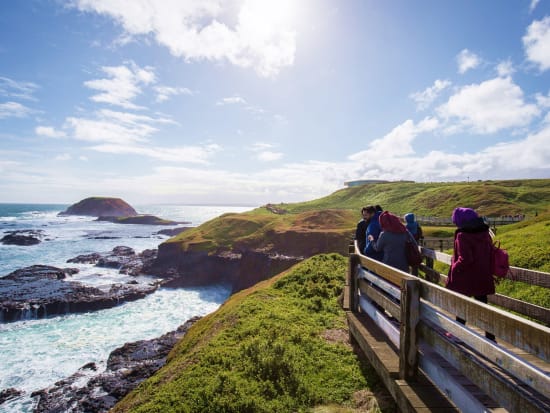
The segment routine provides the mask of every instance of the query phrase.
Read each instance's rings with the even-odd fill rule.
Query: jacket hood
[[[413,213],[409,213],[405,214],[404,218],[407,224],[411,224],[415,222],[415,214]]]

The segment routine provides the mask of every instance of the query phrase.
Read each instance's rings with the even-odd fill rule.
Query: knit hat
[[[474,210],[470,208],[456,207],[452,214],[452,221],[458,228],[463,227],[475,219],[479,218],[478,214]]]

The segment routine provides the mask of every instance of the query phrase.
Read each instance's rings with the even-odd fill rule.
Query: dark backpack
[[[503,278],[507,275],[510,267],[509,264],[509,256],[506,250],[500,248],[500,242],[499,242],[492,245],[492,271],[495,276]]]

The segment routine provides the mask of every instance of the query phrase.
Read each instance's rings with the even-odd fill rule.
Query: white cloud
[[[375,159],[380,160],[394,159],[409,156],[415,153],[412,147],[413,140],[420,134],[433,131],[437,129],[439,125],[438,119],[431,117],[427,117],[416,125],[412,120],[408,120],[399,125],[383,137],[372,141],[369,145],[368,149],[351,155],[347,158],[351,160],[356,161],[363,159],[367,159],[371,160]]]
[[[157,92],[156,102],[161,102],[165,101],[174,96],[183,95],[193,95],[193,93],[190,89],[181,87],[158,86],[153,89]]]
[[[543,20],[533,21],[531,25],[527,28],[527,32],[523,38],[523,42],[527,59],[537,65],[542,72],[550,68],[550,16],[546,16]]]
[[[221,106],[235,104],[245,104],[247,103],[245,99],[237,95],[234,95],[236,96],[222,98],[217,102],[216,103],[217,106]]]
[[[107,110],[101,110],[95,113],[95,118],[70,117],[66,119],[63,128],[72,132],[71,134],[75,139],[93,142],[103,142],[115,144],[128,144],[140,142],[147,142],[149,137],[158,131],[157,127],[152,126],[158,124],[174,124],[172,120],[164,118],[154,118],[147,116],[130,113]]]
[[[508,60],[500,62],[497,66],[496,68],[497,72],[500,77],[508,77],[512,75],[515,71],[515,70],[511,61],[512,60]]]
[[[275,146],[271,144],[262,142],[257,142],[247,149],[254,152],[256,159],[262,162],[272,162],[280,159],[285,155],[281,152],[277,152],[272,150]]]
[[[458,66],[458,73],[463,74],[469,70],[477,67],[481,63],[481,59],[474,53],[467,49],[463,49],[457,56],[456,58]]]
[[[0,119],[11,117],[24,118],[35,112],[33,110],[17,102],[9,101],[4,103],[0,103]]]
[[[38,85],[31,82],[16,81],[12,79],[5,77],[0,76],[0,96],[5,96],[5,97],[36,101],[36,99],[33,95],[36,90],[38,89]]]
[[[540,0],[531,0],[530,6],[529,8],[529,12],[532,13],[537,6]]]
[[[550,92],[546,95],[538,94],[537,93],[536,98],[538,105],[542,108],[550,108]]]
[[[73,159],[71,155],[67,153],[63,153],[56,156],[55,159],[57,161],[65,161]]]
[[[521,88],[514,83],[510,77],[498,77],[478,84],[474,84],[462,87],[457,93],[449,98],[448,102],[440,106],[437,110],[438,114],[448,122],[448,131],[456,132],[465,129],[482,134],[493,133],[503,129],[524,126],[528,125],[540,112],[536,105],[525,102]]]
[[[451,85],[451,82],[448,80],[444,80],[436,79],[433,85],[420,92],[416,92],[410,95],[410,98],[415,101],[417,106],[417,110],[423,110],[429,107],[442,91]]]
[[[296,33],[292,26],[297,6],[295,0],[247,0],[228,3],[221,0],[190,0],[186,1],[172,0],[159,1],[147,0],[129,2],[115,2],[108,0],[75,0],[74,5],[83,11],[97,13],[109,16],[122,26],[129,36],[151,36],[160,44],[168,48],[172,55],[183,58],[187,61],[202,60],[221,61],[226,60],[234,65],[245,68],[252,68],[261,76],[269,77],[277,75],[282,69],[293,64],[296,47]]]
[[[210,158],[220,151],[221,147],[215,144],[210,144],[202,146],[171,147],[167,148],[138,145],[134,144],[130,145],[103,144],[90,147],[92,150],[105,153],[120,154],[127,154],[144,156],[168,162],[203,164],[208,164]]]
[[[44,136],[52,138],[58,138],[65,137],[66,133],[65,132],[60,130],[56,130],[55,128],[47,126],[39,126],[35,128],[35,132],[37,135]]]
[[[267,151],[262,151],[257,153],[257,158],[259,161],[266,162],[270,162],[275,161],[280,159],[285,155],[281,152]]]
[[[141,109],[143,108],[131,102],[141,93],[141,86],[150,84],[156,81],[155,75],[151,67],[142,68],[138,67],[135,63],[131,62],[126,66],[105,66],[100,69],[110,77],[108,78],[91,80],[84,82],[85,87],[102,92],[93,96],[89,99],[99,103],[104,103],[129,109]]]

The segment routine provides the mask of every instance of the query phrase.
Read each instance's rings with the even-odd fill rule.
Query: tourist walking
[[[472,208],[456,207],[452,214],[452,221],[457,227],[454,236],[454,250],[448,275],[446,287],[459,293],[470,296],[479,301],[487,304],[488,294],[495,294],[495,286],[492,271],[492,242],[489,231],[489,227]],[[486,332],[486,337],[492,340],[496,339],[493,334]],[[465,324],[465,320],[457,317],[457,321]]]
[[[381,228],[381,232],[378,240],[373,241],[373,248],[383,254],[382,258],[382,262],[405,272],[409,272],[409,266],[406,254],[406,243],[409,239],[412,242],[416,243],[400,220],[399,217],[387,211],[385,211],[380,214],[379,220]]]

